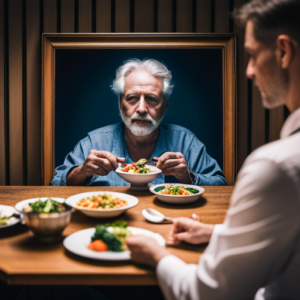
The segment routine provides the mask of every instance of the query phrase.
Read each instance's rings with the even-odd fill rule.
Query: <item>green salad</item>
[[[107,246],[109,251],[113,251],[120,252],[126,250],[126,247],[125,240],[127,236],[131,235],[131,233],[127,228],[127,222],[125,221],[117,221],[111,224],[102,225],[98,225],[96,226],[96,230],[94,236],[92,236],[91,241],[100,240],[104,242]],[[107,227],[112,227],[114,232],[110,233],[107,229]]]
[[[28,212],[39,213],[58,213],[62,212],[66,210],[66,207],[61,203],[51,199],[52,198],[48,198],[45,202],[40,199],[37,201],[33,203],[27,203],[29,204],[23,207],[23,208],[25,212],[30,213]]]

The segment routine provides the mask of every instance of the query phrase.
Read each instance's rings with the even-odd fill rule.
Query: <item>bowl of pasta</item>
[[[178,204],[184,204],[193,202],[198,200],[201,194],[206,190],[202,187],[192,185],[177,183],[173,183],[168,184],[164,183],[165,184],[160,184],[152,186],[150,190],[153,194],[157,195],[158,199],[162,201],[167,203]]]
[[[84,214],[90,217],[99,218],[108,218],[118,216],[125,212],[127,210],[137,205],[139,201],[136,197],[127,194],[115,192],[105,191],[100,191],[98,192],[89,192],[77,194],[70,197],[66,199],[65,203],[75,209],[80,211]]]

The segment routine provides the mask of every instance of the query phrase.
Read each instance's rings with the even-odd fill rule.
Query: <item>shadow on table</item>
[[[22,234],[28,231],[28,230],[27,226],[20,223],[17,224],[9,227],[3,228],[0,231],[0,239],[5,238],[12,237],[17,235]]]
[[[166,203],[161,201],[156,198],[153,200],[153,204],[159,207],[165,208],[180,209],[185,209],[198,208],[204,206],[207,202],[206,198],[200,196],[200,198],[196,201],[192,203],[184,204],[173,204]]]

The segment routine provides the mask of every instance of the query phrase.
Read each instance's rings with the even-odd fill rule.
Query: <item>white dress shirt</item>
[[[216,225],[207,249],[200,258],[198,265],[185,263],[173,255],[166,256],[159,262],[156,271],[160,287],[167,299],[190,299],[213,300],[224,299],[228,300],[241,299],[300,299],[300,131],[296,132],[300,127],[300,108],[289,116],[282,129],[281,139],[259,148],[247,158],[238,176],[237,182],[231,200],[231,204],[223,224]]]

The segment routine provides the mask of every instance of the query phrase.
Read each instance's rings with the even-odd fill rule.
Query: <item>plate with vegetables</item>
[[[105,218],[114,217],[119,215],[123,213],[127,210],[137,205],[139,201],[136,197],[127,194],[115,192],[105,191],[100,191],[98,192],[89,192],[77,194],[70,197],[66,199],[66,204],[67,204],[77,210],[79,210],[84,214],[91,217],[98,218]]]
[[[0,229],[15,225],[16,224],[19,222],[20,222],[20,220],[17,216],[18,213],[17,212],[14,207],[9,206],[5,205],[0,205]]]
[[[148,183],[152,182],[162,171],[154,166],[149,164],[147,164],[147,160],[145,159],[140,159],[138,162],[134,163],[128,163],[130,164],[124,163],[120,164],[116,171],[115,171],[118,175],[131,184],[131,189],[139,190],[148,189]]]
[[[88,258],[98,260],[119,261],[126,260],[130,260],[130,253],[127,249],[125,242],[126,237],[133,235],[143,235],[155,239],[160,246],[165,246],[165,241],[162,236],[151,231],[139,228],[127,226],[127,221],[117,221],[112,224],[101,225],[97,225],[96,228],[90,228],[78,231],[68,236],[63,243],[65,248],[69,251],[77,255]]]
[[[150,188],[150,190],[153,194],[157,195],[158,199],[164,202],[168,203],[177,204],[181,204],[190,203],[195,201],[198,200],[201,194],[206,190],[202,187],[191,185],[186,184],[174,183],[167,184],[165,183],[166,184],[161,184],[155,185]]]

